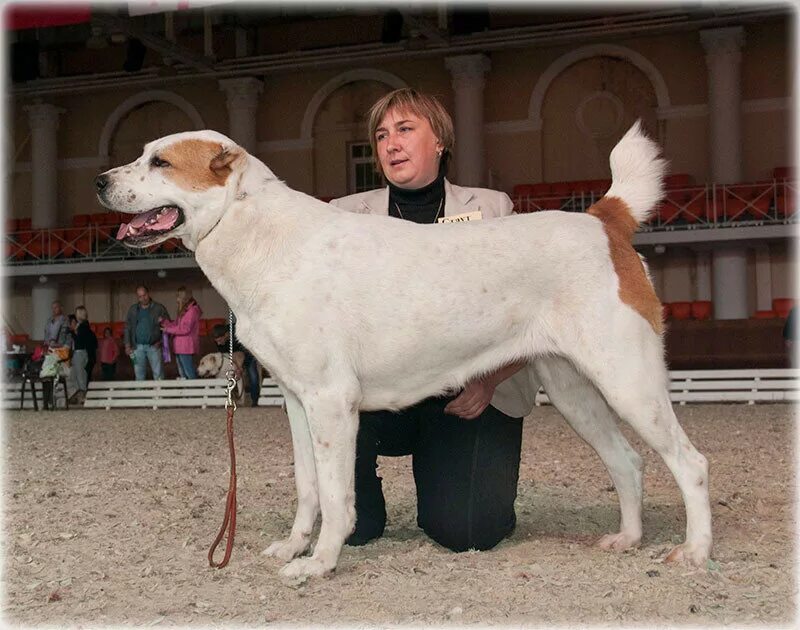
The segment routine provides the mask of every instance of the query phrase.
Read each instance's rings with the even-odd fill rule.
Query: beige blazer
[[[510,215],[514,205],[508,195],[502,192],[486,189],[455,186],[445,179],[445,201],[444,216],[452,216],[481,210],[483,220]],[[522,369],[498,385],[491,402],[493,406],[508,416],[523,417],[529,414],[534,406],[536,393],[539,388],[539,382],[531,366]],[[388,215],[389,205],[389,186],[381,189],[355,194],[332,200],[330,204],[348,211],[365,214]]]

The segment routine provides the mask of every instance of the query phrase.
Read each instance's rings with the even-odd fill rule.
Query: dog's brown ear
[[[238,161],[243,160],[246,152],[241,148],[237,146],[224,147],[220,144],[220,151],[211,161],[210,166],[210,170],[219,175],[226,175],[231,172],[236,165]]]

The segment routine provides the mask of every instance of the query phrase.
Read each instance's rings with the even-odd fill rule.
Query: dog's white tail
[[[612,150],[609,158],[612,175],[612,184],[605,196],[619,198],[624,201],[637,225],[647,221],[656,205],[663,195],[663,179],[667,166],[667,161],[659,157],[660,149],[658,145],[644,134],[640,120],[637,120]]]

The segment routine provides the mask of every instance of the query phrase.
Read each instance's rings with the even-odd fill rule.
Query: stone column
[[[706,51],[706,60],[708,71],[708,115],[710,134],[710,150],[711,180],[719,184],[728,184],[740,182],[742,169],[741,114],[742,99],[741,92],[741,48],[745,40],[743,28],[738,26],[706,30],[700,32],[701,41]]]
[[[57,145],[58,116],[66,110],[51,105],[39,102],[24,108],[28,112],[29,124],[31,129],[32,205],[32,228],[51,228],[58,225],[57,188],[57,162],[58,158]]]
[[[259,95],[263,90],[263,84],[260,80],[250,77],[226,79],[219,81],[220,89],[227,94],[227,105],[229,117],[229,137],[252,154],[256,153],[257,143],[257,112]]]
[[[696,300],[701,301],[708,301],[712,299],[711,282],[711,254],[707,251],[698,251],[696,254]]]
[[[456,170],[454,183],[464,186],[484,186],[486,177],[484,131],[484,97],[485,73],[492,67],[489,58],[481,54],[471,54],[445,58],[445,65],[452,75],[452,81],[455,97],[455,110],[454,114],[455,136],[454,154]]]
[[[766,242],[755,247],[756,277],[756,310],[771,310],[773,297],[772,292],[770,250],[769,246]]]
[[[741,247],[725,246],[713,249],[713,297],[714,315],[716,319],[745,319],[749,316],[747,297],[747,250]]]

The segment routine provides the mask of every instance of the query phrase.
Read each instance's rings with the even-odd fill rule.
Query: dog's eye
[[[157,156],[153,156],[150,161],[150,166],[157,168],[162,168],[171,166],[169,162],[160,158]]]

